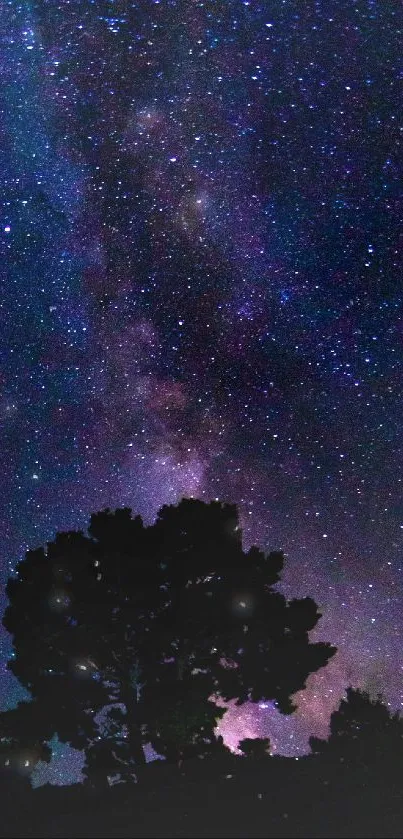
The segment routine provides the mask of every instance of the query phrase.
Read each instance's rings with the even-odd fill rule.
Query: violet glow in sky
[[[383,693],[394,709],[403,705],[402,600],[402,365],[403,357],[401,223],[401,36],[403,13],[399,3],[370,0],[233,0],[202,2],[195,0],[4,0],[0,9],[2,84],[0,91],[1,414],[2,443],[0,543],[3,581],[26,547],[41,544],[62,529],[85,527],[91,511],[127,505],[150,521],[163,503],[177,502],[184,494],[237,502],[241,511],[245,543],[287,552],[282,586],[288,595],[313,595],[324,612],[314,636],[336,643],[340,651],[327,668],[311,679],[294,718],[281,718],[270,708],[231,709],[220,728],[233,744],[239,734],[269,734],[276,750],[293,755],[305,750],[309,733],[325,734],[329,715],[349,683]],[[19,697],[17,683],[4,674],[1,699],[4,706]],[[10,644],[3,634],[3,669]]]

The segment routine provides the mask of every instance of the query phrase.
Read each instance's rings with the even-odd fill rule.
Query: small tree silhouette
[[[392,714],[381,698],[371,699],[368,693],[349,687],[346,692],[346,697],[342,700],[338,709],[332,713],[330,724],[330,736],[326,741],[312,736],[309,741],[313,754],[321,755],[330,760],[343,763],[347,766],[376,767],[399,764],[402,768],[403,762],[403,720],[398,713]]]
[[[258,759],[270,757],[270,742],[269,738],[245,738],[239,742],[239,747],[244,757]]]

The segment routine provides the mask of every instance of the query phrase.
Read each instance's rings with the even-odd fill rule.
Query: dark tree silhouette
[[[88,537],[79,532],[60,534],[43,550],[29,551],[6,586],[10,603],[2,623],[12,635],[15,655],[8,666],[45,712],[47,726],[57,733],[60,740],[86,751],[86,772],[89,778],[101,765],[105,775],[120,764],[122,776],[129,778],[144,759],[143,744],[149,742],[170,760],[180,761],[186,755],[209,753],[216,748],[215,724],[224,711],[213,702],[214,696],[241,702],[268,699],[276,701],[281,712],[290,713],[294,709],[290,696],[304,687],[308,675],[326,664],[336,648],[324,643],[310,644],[308,634],[320,617],[315,602],[309,598],[289,602],[273,589],[283,565],[282,553],[265,554],[255,547],[244,553],[236,506],[183,499],[177,507],[163,507],[154,525],[146,529],[139,517],[132,519],[130,510],[105,511],[91,516]],[[99,723],[100,712],[107,710],[105,723]]]
[[[332,713],[330,724],[330,734],[327,740],[311,737],[310,744],[313,754],[320,755],[332,761],[340,762],[348,766],[365,767],[396,766],[397,761],[402,768],[403,762],[403,719],[398,713],[392,714],[379,696],[376,700],[370,698],[368,693],[349,687],[346,692],[346,697],[342,700],[338,709]]]

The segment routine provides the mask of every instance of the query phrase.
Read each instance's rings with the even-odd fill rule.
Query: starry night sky
[[[86,527],[90,513],[106,507],[129,506],[150,522],[162,504],[176,502],[185,495],[238,503],[246,542],[285,551],[287,559],[282,586],[286,595],[315,597],[324,614],[313,637],[334,642],[340,651],[328,667],[310,680],[295,717],[283,718],[270,707],[231,709],[221,727],[228,743],[252,734],[269,735],[276,751],[296,756],[305,751],[309,733],[325,736],[329,715],[349,683],[383,695],[394,709],[403,706],[402,594],[403,561],[402,438],[403,306],[401,222],[402,49],[403,9],[396,0],[38,0],[3,0],[0,7],[1,83],[0,92],[0,353],[1,470],[0,475],[0,551],[3,582],[26,548],[44,543],[59,530]],[[2,631],[1,705],[13,705],[22,694],[4,667],[11,645]],[[46,777],[69,779],[76,765],[65,749],[56,748],[58,759]]]

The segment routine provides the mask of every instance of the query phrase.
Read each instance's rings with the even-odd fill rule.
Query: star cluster
[[[282,718],[270,707],[231,708],[220,728],[234,745],[241,732],[268,734],[276,751],[297,755],[305,750],[309,733],[325,734],[330,713],[349,683],[382,693],[394,709],[403,705],[402,604],[402,346],[401,57],[402,11],[398,4],[363,0],[71,0],[3,0],[0,13],[2,63],[0,168],[1,334],[0,413],[2,426],[1,533],[2,576],[6,577],[26,547],[42,543],[60,529],[85,527],[90,513],[106,506],[130,506],[150,521],[163,503],[176,503],[184,494],[237,502],[241,512],[245,543],[285,549],[287,560],[282,586],[287,595],[313,595],[324,613],[315,635],[338,645],[339,653],[325,670],[311,679],[294,718]],[[3,705],[15,701],[16,685],[4,676]],[[8,638],[2,635],[3,660],[9,653]]]

